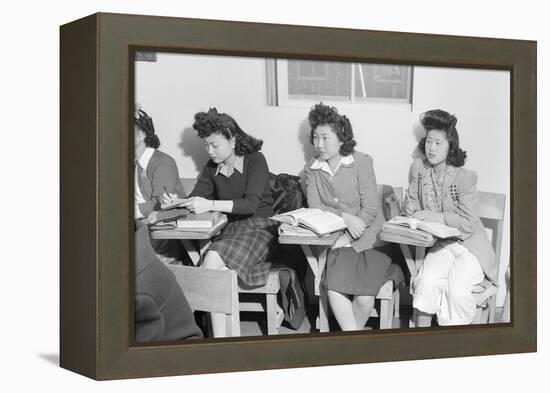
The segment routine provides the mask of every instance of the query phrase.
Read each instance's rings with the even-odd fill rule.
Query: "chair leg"
[[[391,322],[393,314],[393,310],[390,307],[390,301],[385,299],[381,299],[380,302],[380,313],[379,317],[380,321],[380,329],[390,329],[392,324]]]
[[[267,324],[267,329],[268,335],[277,335],[279,332],[279,325],[277,315],[277,298],[276,294],[266,294],[266,302]]]
[[[505,297],[502,315],[501,316],[501,321],[499,322],[505,323],[509,323],[510,321],[510,293],[508,289],[505,296]]]
[[[491,324],[495,322],[496,304],[496,295],[493,295],[488,301],[488,323]]]
[[[483,319],[483,309],[481,306],[477,306],[476,308],[476,312],[474,318],[472,322],[472,324],[481,324]]]
[[[321,286],[320,290],[319,299],[319,312],[318,321],[319,325],[317,327],[320,332],[329,332],[329,327],[328,316],[329,312],[328,301],[328,295],[326,290]]]
[[[394,309],[394,317],[395,319],[399,319],[400,315],[400,293],[398,288],[395,288],[394,292],[393,293],[394,305],[393,303]]]

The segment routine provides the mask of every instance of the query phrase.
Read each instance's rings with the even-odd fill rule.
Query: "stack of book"
[[[279,235],[292,236],[323,236],[341,230],[346,229],[347,225],[341,217],[333,213],[311,208],[302,208],[273,216],[271,219],[283,223],[278,227]]]
[[[197,214],[189,213],[174,220],[170,221],[160,221],[154,224],[151,228],[153,230],[170,230],[203,233],[213,233],[222,227],[227,223],[227,217],[225,214],[218,212],[204,212],[206,213]]]
[[[383,240],[391,242],[421,245],[434,244],[435,237],[445,239],[445,238],[460,237],[461,233],[457,228],[450,227],[442,223],[427,221],[423,221],[410,217],[397,216],[384,223],[380,238]]]

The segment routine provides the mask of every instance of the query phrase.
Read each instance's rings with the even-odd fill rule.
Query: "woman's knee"
[[[358,295],[354,297],[354,302],[359,306],[363,308],[371,307],[373,306],[375,301],[375,297],[373,296],[362,295]]]
[[[448,296],[453,299],[468,299],[472,298],[471,290],[470,287],[459,282],[459,283],[449,280],[447,291]]]
[[[415,290],[437,288],[441,287],[441,277],[428,271],[424,271],[423,273],[414,278],[414,286]]]

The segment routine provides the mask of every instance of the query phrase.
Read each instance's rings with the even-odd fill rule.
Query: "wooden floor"
[[[258,336],[265,335],[267,331],[265,321],[265,316],[261,313],[241,313],[241,336]],[[279,331],[279,335],[315,333],[317,330],[313,328],[315,321],[311,321],[314,317],[314,311],[307,313],[311,315],[310,318],[306,317],[298,330],[293,329],[284,322]],[[392,328],[408,328],[409,324],[409,319],[412,313],[412,306],[402,306],[400,309],[400,318],[393,320]],[[378,329],[379,323],[377,318],[372,318],[367,322],[366,330],[373,329]],[[332,317],[329,321],[331,333],[340,330],[335,320]],[[497,306],[495,320],[499,321],[503,309]]]
[[[241,313],[241,336],[258,336],[266,334],[265,316],[260,313]],[[301,334],[319,332],[314,328],[315,322],[315,312],[308,312],[309,316],[305,318],[298,330],[292,328],[284,321],[279,330],[279,335],[290,334]],[[397,328],[401,327],[404,328],[408,326],[408,322],[411,311],[411,307],[402,307],[399,319],[394,319],[392,327]],[[366,329],[378,329],[379,325],[378,318],[372,318],[368,321]],[[336,321],[330,317],[329,322],[330,330],[331,332],[340,330]]]

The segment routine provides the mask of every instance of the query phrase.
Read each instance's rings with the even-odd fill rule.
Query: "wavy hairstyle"
[[[309,113],[308,120],[311,128],[310,135],[310,143],[313,144],[314,132],[317,127],[321,125],[329,125],[338,138],[342,143],[340,149],[340,153],[343,157],[353,153],[356,142],[353,138],[353,132],[351,124],[348,118],[344,115],[340,115],[335,107],[325,105],[321,102],[313,107]]]
[[[138,129],[144,132],[146,136],[144,141],[146,146],[157,149],[160,145],[160,141],[158,137],[155,133],[155,129],[154,127],[152,118],[143,110],[139,109],[136,113],[139,117],[134,117],[134,122]]]
[[[195,114],[193,128],[198,131],[198,136],[202,139],[207,137],[214,133],[222,134],[228,140],[235,136],[235,154],[241,156],[261,150],[264,141],[254,138],[243,131],[235,120],[230,116],[224,113],[218,113],[217,108],[210,108],[208,112],[200,112]]]
[[[418,149],[425,155],[425,145],[428,132],[432,130],[439,130],[445,132],[449,145],[449,149],[446,161],[447,165],[452,165],[456,167],[462,167],[465,163],[467,157],[467,153],[464,150],[460,149],[458,132],[456,128],[457,118],[449,113],[440,109],[426,111],[420,115],[420,121],[426,132],[426,136],[421,139],[418,145]]]

